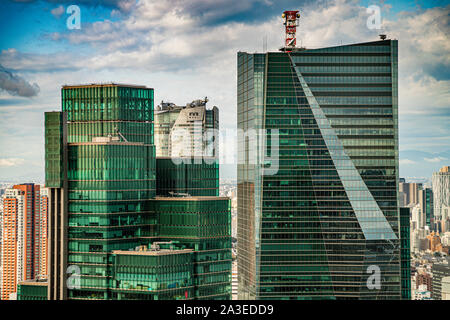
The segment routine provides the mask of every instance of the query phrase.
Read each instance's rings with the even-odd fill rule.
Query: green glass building
[[[219,196],[219,166],[217,158],[208,157],[206,158],[182,158],[158,157],[156,160],[156,171],[157,175],[156,186],[156,194],[159,196],[168,196],[172,193],[183,194],[193,196]]]
[[[229,299],[231,295],[231,224],[229,199],[218,197],[218,164],[215,158],[174,165],[171,158],[161,162],[158,183],[156,177],[156,162],[153,125],[153,112],[154,96],[153,89],[142,86],[115,84],[93,84],[89,85],[63,86],[62,91],[62,112],[49,112],[45,114],[46,132],[46,185],[49,189],[49,265],[48,296],[49,300],[82,299],[106,300],[125,299]],[[179,248],[170,252],[141,249],[162,241],[179,243]],[[157,185],[161,195],[177,195],[170,198],[156,198]],[[173,283],[161,282],[162,278],[176,281],[176,286],[172,288]],[[162,267],[152,268],[158,264]]]
[[[419,192],[418,199],[423,213],[425,216],[425,224],[431,229],[429,230],[434,230],[434,217],[433,210],[434,212],[433,199],[433,190],[430,188],[425,188],[421,190],[419,190]]]
[[[183,248],[194,250],[193,258],[194,268],[194,296],[198,299],[204,299],[231,300],[231,265],[232,259],[231,254],[231,217],[230,200],[226,197],[201,196],[197,197],[157,197],[153,202],[158,218],[158,241],[176,241]]]
[[[24,281],[18,283],[17,290],[17,300],[47,300],[47,281]]]
[[[193,251],[189,249],[178,250],[172,246],[166,249],[160,248],[156,250],[148,250],[144,247],[142,251],[113,251],[112,254],[114,263],[112,295],[115,300],[171,300],[190,299],[194,298],[194,288]]]
[[[136,86],[112,85],[68,86],[62,88],[62,110],[67,112],[68,128],[68,264],[74,264],[80,267],[81,275],[81,288],[68,291],[68,298],[91,298],[110,299],[110,294],[112,261],[110,255],[111,250],[129,249],[140,245],[140,237],[151,233],[152,219],[145,216],[150,214],[147,200],[155,196],[155,148],[153,144],[153,89]]]
[[[402,300],[411,300],[411,263],[410,240],[410,208],[405,208],[401,207],[400,210],[400,230],[401,252],[401,270]]]
[[[401,299],[401,286],[398,193],[398,137],[397,40],[385,40],[319,49],[294,49],[290,52],[273,52],[252,54],[241,52],[237,53],[238,75],[237,79],[238,127],[245,133],[238,138],[238,266],[240,299]],[[373,285],[374,277],[380,280]]]

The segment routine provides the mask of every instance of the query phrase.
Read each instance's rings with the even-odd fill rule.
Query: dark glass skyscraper
[[[271,52],[260,54],[238,53],[238,128],[245,132],[238,141],[238,253],[239,295],[241,299],[401,299],[398,191],[397,82],[397,40],[378,41],[318,49],[294,49],[290,52]],[[278,145],[271,138],[278,135]]]

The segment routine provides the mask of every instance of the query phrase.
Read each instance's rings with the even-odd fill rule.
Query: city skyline
[[[450,0],[243,0],[8,0],[0,3],[0,192],[0,300],[448,300],[450,296],[450,46]]]
[[[227,1],[190,1],[188,5],[178,1],[169,1],[156,5],[149,1],[112,1],[80,1],[81,17],[81,30],[69,30],[66,26],[68,2],[40,1],[25,3],[10,1],[1,3],[1,24],[5,32],[0,44],[1,87],[0,96],[0,174],[1,180],[22,181],[43,181],[44,170],[43,127],[43,111],[60,110],[59,89],[66,83],[108,82],[137,83],[154,87],[156,104],[162,100],[180,104],[202,97],[206,91],[211,105],[217,105],[221,110],[221,128],[235,128],[236,107],[235,82],[236,52],[240,50],[251,52],[278,49],[283,43],[280,13],[288,7],[300,9],[302,15],[298,32],[298,44],[310,48],[323,47],[377,40],[380,32],[387,33],[390,39],[399,39],[399,131],[400,177],[424,177],[428,179],[450,159],[448,143],[450,138],[448,101],[449,95],[448,62],[446,58],[450,51],[448,39],[448,1],[385,2],[353,1],[264,1],[237,2],[231,7]],[[369,29],[366,24],[368,18],[367,7],[372,4],[380,6],[383,29]],[[235,165],[223,165],[221,178],[235,178]]]

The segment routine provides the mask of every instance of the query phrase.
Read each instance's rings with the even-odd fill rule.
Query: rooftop
[[[43,280],[30,280],[20,281],[19,284],[22,285],[26,285],[43,286],[47,286],[48,284],[48,283],[47,279]]]
[[[94,83],[88,84],[82,84],[68,85],[64,85],[63,84],[62,89],[84,88],[99,87],[123,87],[142,88],[147,88],[146,86],[142,85],[126,84],[116,83],[110,82],[112,83],[102,83],[98,84]]]
[[[138,251],[116,250],[112,251],[113,254],[124,255],[133,255],[154,256],[169,255],[178,254],[185,254],[193,252],[193,250],[191,249],[180,249],[176,250],[164,249],[155,250],[150,249],[146,250]]]
[[[231,199],[229,197],[217,196],[185,196],[179,197],[175,196],[173,197],[161,196],[157,196],[153,199],[155,200],[172,201],[206,201],[223,200],[227,200]]]

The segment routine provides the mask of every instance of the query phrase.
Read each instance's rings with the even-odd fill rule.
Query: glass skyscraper
[[[290,52],[238,53],[237,97],[238,101],[238,128],[245,133],[238,138],[238,251],[239,299],[401,299],[400,246],[398,196],[398,137],[397,40],[384,40],[372,42],[317,49],[294,49]],[[278,144],[272,141],[277,134]]]
[[[218,197],[219,170],[217,159],[200,158],[200,163],[183,159],[178,166],[169,157],[160,160],[160,173],[158,179],[156,173],[157,161],[155,153],[153,119],[153,89],[142,86],[115,84],[93,84],[91,85],[63,86],[62,91],[62,112],[49,112],[45,113],[46,161],[46,184],[49,189],[49,269],[48,298],[52,300],[77,299],[143,299],[147,300],[170,299],[229,299],[231,295],[231,223],[229,198]],[[161,243],[170,244],[169,249],[159,250]]]
[[[151,235],[154,220],[148,206],[148,200],[154,197],[156,188],[155,167],[155,148],[153,144],[153,89],[139,86],[113,85],[87,85],[85,86],[65,86],[62,90],[62,110],[67,112],[68,172],[68,227],[67,264],[80,267],[81,279],[80,288],[73,288],[68,291],[68,298],[82,298],[109,299],[110,295],[112,262],[110,252],[114,250],[127,250],[141,244],[140,237]]]

